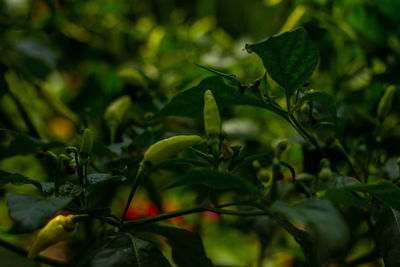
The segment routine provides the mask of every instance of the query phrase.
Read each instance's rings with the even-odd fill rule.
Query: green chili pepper
[[[206,135],[208,139],[208,145],[215,148],[219,145],[220,141],[221,124],[221,120],[220,115],[217,104],[211,90],[206,90],[204,94],[204,124]]]
[[[157,142],[148,148],[144,155],[143,162],[148,162],[154,165],[167,159],[175,155],[193,145],[200,143],[202,137],[195,135],[188,136],[174,136]]]
[[[28,253],[28,258],[33,259],[37,257],[42,251],[55,244],[59,242],[67,239],[74,235],[75,231],[76,225],[72,220],[75,215],[62,216],[64,215],[59,215],[52,219],[45,227],[41,229],[31,247]]]
[[[378,105],[377,116],[378,120],[381,122],[383,122],[386,117],[389,113],[392,107],[393,97],[394,99],[395,93],[396,91],[395,86],[392,85],[388,87],[380,101]]]

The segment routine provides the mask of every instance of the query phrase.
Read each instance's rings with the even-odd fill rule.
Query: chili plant
[[[319,54],[303,27],[272,36],[260,42],[246,45],[246,50],[257,55],[263,62],[266,74],[249,84],[243,84],[235,76],[204,67],[215,75],[204,79],[196,86],[178,94],[156,114],[147,116],[147,125],[155,125],[169,116],[204,118],[205,133],[200,136],[174,136],[155,142],[154,128],[149,127],[134,139],[148,148],[144,154],[116,153],[123,145],[115,143],[124,115],[132,104],[128,95],[113,102],[105,113],[104,119],[109,131],[110,147],[94,141],[91,130],[85,129],[79,145],[66,145],[45,141],[4,130],[15,137],[8,150],[18,149],[24,153],[35,150],[38,156],[47,165],[52,182],[37,181],[11,170],[0,170],[0,184],[29,184],[35,186],[41,195],[7,193],[7,205],[14,224],[9,233],[32,233],[41,229],[29,251],[29,258],[52,265],[81,266],[171,266],[171,260],[178,266],[213,266],[214,259],[207,258],[200,231],[190,231],[162,223],[172,218],[205,212],[212,212],[223,218],[234,216],[258,236],[261,246],[257,264],[261,266],[273,241],[273,234],[283,228],[297,242],[303,253],[295,259],[297,265],[316,266],[335,264],[342,266],[357,266],[363,263],[384,261],[386,266],[399,266],[400,214],[400,193],[398,172],[389,180],[383,175],[372,173],[382,159],[381,134],[384,120],[390,111],[397,89],[390,85],[378,106],[374,132],[365,134],[374,137],[368,148],[368,160],[362,164],[348,152],[343,141],[343,118],[338,116],[334,97],[322,91],[311,89],[310,80],[319,62]],[[273,112],[297,132],[301,139],[280,139],[260,154],[248,154],[244,147],[229,145],[229,135],[221,129],[221,113],[227,106],[247,105]],[[181,192],[195,192],[196,198],[191,206],[167,212],[163,210],[163,191],[153,185],[151,174],[160,169],[175,171],[174,180],[167,188],[186,188]],[[156,215],[128,220],[127,213],[131,206],[137,205],[135,201],[136,190],[143,185],[159,210]],[[295,143],[300,143],[313,172],[298,174],[284,155],[286,148]],[[38,255],[46,248],[60,242],[71,242],[74,238],[81,242],[65,261],[57,261]],[[115,187],[120,185],[130,186],[129,195],[123,196],[127,201],[120,215],[108,207]],[[157,236],[164,236],[172,250],[172,257],[168,260],[160,251]],[[28,251],[2,240],[1,245],[25,256]],[[276,99],[271,88],[284,91],[285,103]],[[357,255],[357,247],[365,241],[373,244]],[[67,213],[69,217],[52,217],[61,212]],[[222,220],[215,224],[232,223]]]

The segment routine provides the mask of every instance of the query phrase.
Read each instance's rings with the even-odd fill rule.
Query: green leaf
[[[255,192],[256,188],[253,184],[248,181],[232,175],[233,174],[221,172],[213,170],[204,170],[200,171],[198,170],[194,170],[189,172],[167,187],[170,188],[175,187],[182,186],[203,185],[216,190],[227,191],[236,191],[248,193],[250,194]]]
[[[300,107],[304,102],[309,101],[313,101],[317,102],[327,109],[331,116],[335,125],[337,125],[337,114],[336,105],[335,101],[332,96],[324,92],[313,92],[315,93],[310,93],[305,95],[301,98],[300,99],[298,105],[297,103],[297,107]]]
[[[365,207],[369,206],[364,202],[360,199],[353,195],[349,192],[345,190],[336,188],[328,188],[328,190],[324,193],[323,198],[330,201],[331,202],[337,204],[343,204],[347,206]]]
[[[131,237],[128,235],[123,235],[109,241],[102,247],[98,251],[91,260],[89,265],[93,267],[112,267],[116,266],[137,267],[172,267],[168,261],[162,254],[152,243],[135,237]]]
[[[44,226],[47,220],[51,218],[57,211],[61,210],[65,207],[72,201],[72,197],[59,197],[53,198],[48,200],[42,197],[30,195],[16,194],[9,193],[7,196],[7,203],[9,210],[10,216],[14,221],[14,225],[13,230],[19,233],[27,233],[32,232]]]
[[[307,33],[304,28],[299,28],[276,35],[254,44],[246,44],[246,48],[249,53],[254,51],[262,60],[266,70],[272,79],[285,89],[289,96],[293,94],[296,89],[300,88],[303,84],[309,80],[318,63],[319,55],[312,43]]]
[[[329,181],[328,187],[338,188],[347,187],[345,186],[357,185],[361,183],[357,180],[353,178],[346,176],[345,176],[338,174],[334,173],[336,174],[333,174],[332,179],[333,180]]]
[[[344,188],[345,190],[352,191],[369,193],[379,200],[400,212],[400,188],[392,183],[383,181],[385,182],[380,182],[376,184],[371,184],[367,185],[363,184],[345,187]]]
[[[294,237],[301,245],[307,259],[311,266],[319,266],[324,263],[329,259],[341,256],[346,252],[346,248],[350,239],[350,233],[347,225],[338,211],[329,201],[317,199],[309,199],[301,202],[294,206],[290,206],[282,202],[278,201],[273,203],[272,209],[285,217],[295,224],[305,227],[306,231],[298,232],[294,231]]]
[[[384,260],[385,266],[400,266],[400,213],[395,210],[382,205],[377,205],[374,207],[379,207],[374,213],[374,217],[376,222],[375,231],[376,229],[377,245],[379,250]]]
[[[242,86],[240,82],[237,79],[235,75],[231,74],[226,74],[215,70],[198,64],[195,64],[198,66],[202,68],[219,76],[226,79],[226,80],[230,81],[233,85]]]
[[[22,174],[17,173],[11,170],[1,169],[0,170],[0,186],[2,186],[6,184],[11,183],[15,185],[31,184],[33,185],[45,195],[49,195],[54,189],[54,183],[49,183],[37,181],[30,178]]]
[[[0,151],[0,158],[6,158],[18,155],[36,154],[40,150],[44,150],[49,149],[60,146],[66,146],[60,142],[52,142],[48,143],[36,138],[20,133],[15,132],[7,129],[0,129],[0,132],[5,132],[13,136],[14,138],[8,147]]]
[[[176,116],[197,117],[203,116],[204,97],[204,93],[207,89],[211,90],[214,96],[220,110],[231,105],[249,105],[266,108],[270,108],[260,98],[253,94],[246,92],[242,94],[235,88],[224,83],[221,77],[215,76],[204,78],[199,84],[199,85],[180,93],[173,98],[161,111],[156,114],[154,118],[158,118],[172,115]]]
[[[140,134],[134,139],[134,143],[137,147],[142,148],[146,148],[153,144],[156,140],[156,135],[151,131],[144,131],[144,132]]]
[[[213,266],[211,260],[207,258],[202,241],[198,233],[190,232],[186,230],[177,228],[157,225],[148,225],[139,229],[139,231],[151,232],[167,237],[167,243],[171,246],[172,250],[172,256],[176,264],[181,267],[191,266],[196,267],[208,267]]]
[[[82,192],[83,191],[82,187],[68,182],[67,183],[60,186],[60,192],[62,196],[69,196],[74,197],[79,196]]]

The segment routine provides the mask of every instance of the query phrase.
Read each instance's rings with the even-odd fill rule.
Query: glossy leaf
[[[44,226],[47,220],[51,218],[56,212],[61,210],[65,207],[72,201],[72,197],[59,197],[48,199],[38,196],[30,195],[16,194],[8,193],[7,196],[7,203],[9,210],[10,216],[14,221],[14,225],[13,230],[20,233],[27,233],[32,232]]]
[[[374,207],[378,208],[377,209],[374,215],[376,222],[376,236],[378,240],[377,245],[380,251],[384,261],[385,266],[400,266],[400,213],[394,209],[383,206],[378,205]]]
[[[146,231],[158,234],[167,237],[167,243],[171,246],[172,250],[172,256],[176,264],[181,267],[189,266],[198,267],[208,267],[213,266],[211,260],[207,258],[202,241],[198,233],[192,232],[182,229],[164,226],[156,225],[150,225],[139,229],[142,231]]]
[[[54,183],[48,183],[34,180],[22,174],[17,173],[11,170],[1,169],[0,170],[0,186],[2,186],[6,184],[11,183],[15,185],[31,184],[33,185],[45,195],[47,195],[51,193],[54,189]]]
[[[324,263],[329,259],[334,258],[338,256],[342,256],[349,242],[350,233],[347,225],[338,211],[329,201],[317,199],[309,199],[301,202],[294,206],[290,206],[280,201],[276,202],[272,205],[272,209],[285,217],[290,221],[299,227],[304,228],[306,231],[291,233],[300,244],[311,266],[319,266]]]
[[[300,88],[305,83],[309,80],[318,63],[319,55],[312,43],[307,33],[304,28],[299,28],[273,36],[254,44],[247,44],[246,48],[248,52],[255,52],[262,60],[265,68],[272,79],[285,89],[288,95],[292,95],[296,89]]]
[[[102,247],[98,251],[91,260],[90,266],[97,267],[112,267],[116,266],[137,267],[151,267],[155,266],[164,267],[169,267],[171,266],[167,259],[162,254],[152,243],[135,237],[130,238],[127,234],[113,239],[108,242]]]
[[[204,78],[198,85],[175,96],[160,112],[156,114],[155,118],[160,118],[160,117],[173,115],[177,116],[196,117],[200,117],[203,115],[204,97],[204,93],[207,89],[211,89],[220,111],[225,107],[232,105],[249,105],[267,108],[269,107],[257,96],[248,92],[242,94],[235,88],[224,83],[221,77],[215,76]]]
[[[212,170],[206,170],[198,171],[200,170],[195,170],[189,172],[167,187],[169,188],[181,186],[185,186],[202,185],[216,190],[229,191],[236,191],[249,193],[253,193],[256,191],[256,187],[251,183],[246,180],[242,179],[231,174]]]
[[[363,192],[371,194],[379,200],[400,212],[400,188],[397,186],[389,182],[379,182],[379,183],[367,185],[363,184],[352,186],[345,187],[344,189],[350,191]]]

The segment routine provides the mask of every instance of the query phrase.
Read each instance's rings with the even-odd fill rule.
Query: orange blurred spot
[[[70,139],[73,135],[75,132],[75,127],[73,123],[69,120],[65,118],[61,117],[53,117],[48,123],[47,127],[47,131],[50,136],[59,138],[64,139]]]
[[[285,267],[290,267],[294,265],[294,259],[292,255],[288,254],[283,254],[279,256],[277,260],[278,266]]]

